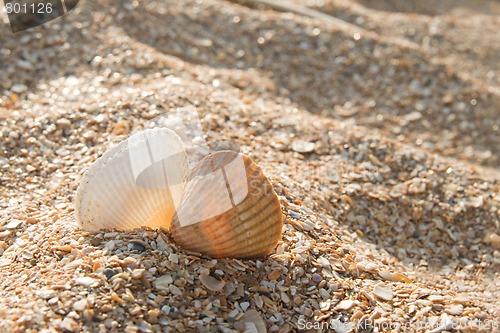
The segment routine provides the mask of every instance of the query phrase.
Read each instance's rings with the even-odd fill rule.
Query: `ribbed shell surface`
[[[260,169],[248,156],[229,151],[222,151],[206,157],[190,172],[181,204],[173,218],[170,232],[174,241],[184,249],[199,252],[214,258],[253,258],[260,257],[270,254],[280,240],[283,223],[283,218],[278,198],[272,186]],[[212,181],[203,181],[215,173],[214,179],[223,174],[225,186]],[[232,206],[228,210],[228,196]]]

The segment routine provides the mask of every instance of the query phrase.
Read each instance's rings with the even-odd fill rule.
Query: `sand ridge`
[[[440,332],[457,328],[463,332],[498,331],[499,311],[500,220],[498,74],[495,34],[499,26],[498,1],[480,1],[476,9],[458,5],[450,10],[402,8],[392,1],[372,3],[328,0],[319,5],[305,1],[293,1],[350,23],[346,25],[266,7],[214,1],[132,1],[84,1],[71,13],[44,26],[12,36],[6,25],[0,26],[0,302],[1,332],[41,332],[158,332],[165,331],[230,332],[263,327],[270,332],[307,331],[322,323],[334,323],[336,332],[394,331],[398,325],[408,331]],[[82,232],[74,221],[73,198],[83,171],[103,152],[163,112],[193,104],[199,112],[209,145],[231,140],[262,167],[278,194],[286,221],[282,240],[273,255],[261,260],[215,260],[184,251],[171,242],[165,230]],[[198,276],[208,273],[225,284],[221,291],[210,290]]]

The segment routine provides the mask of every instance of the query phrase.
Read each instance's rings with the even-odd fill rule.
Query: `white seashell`
[[[500,248],[500,237],[498,234],[492,233],[491,234],[487,236],[487,242],[493,246],[493,247]]]
[[[336,308],[340,310],[348,310],[355,304],[353,300],[347,299],[348,300],[343,300],[337,304]]]
[[[292,142],[292,149],[297,152],[302,153],[308,153],[313,151],[315,147],[315,143],[301,140],[296,140]]]
[[[188,171],[188,160],[182,142],[175,132],[165,128],[157,128],[143,131],[130,137],[108,151],[94,163],[83,177],[77,192],[75,202],[75,210],[76,218],[81,227],[86,230],[105,229],[131,229],[143,226],[158,228],[162,226],[168,228],[176,207],[180,202],[183,192],[184,180]]]
[[[164,275],[160,277],[159,277],[154,281],[154,285],[157,289],[162,290],[168,290],[170,286],[173,282],[174,281],[171,275]]]

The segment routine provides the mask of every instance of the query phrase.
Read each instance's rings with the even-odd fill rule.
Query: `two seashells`
[[[146,226],[153,228],[166,227],[175,242],[184,249],[198,252],[214,258],[256,258],[270,254],[280,240],[283,221],[279,200],[270,183],[261,170],[248,156],[232,151],[220,151],[205,157],[189,171],[189,159],[180,137],[173,131],[167,128],[153,128],[133,135],[108,151],[94,163],[84,175],[78,188],[75,201],[75,212],[78,223],[84,230],[109,229],[130,229]]]

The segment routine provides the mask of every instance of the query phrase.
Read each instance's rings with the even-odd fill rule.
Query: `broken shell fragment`
[[[275,247],[280,239],[283,222],[282,214],[278,198],[272,186],[260,169],[249,157],[232,151],[222,151],[206,157],[193,169],[188,178],[182,201],[173,219],[170,232],[175,242],[185,249],[202,253],[214,258],[228,257],[233,258],[254,258],[268,255]]]
[[[382,285],[376,285],[373,291],[373,294],[380,299],[386,301],[390,301],[393,299],[394,295],[391,288],[390,287],[386,287]]]
[[[212,291],[221,291],[225,285],[225,281],[222,281],[215,278],[209,275],[203,274],[202,273],[199,277],[200,282],[208,289]]]
[[[115,146],[98,159],[93,164],[83,177],[78,188],[75,200],[75,213],[77,221],[84,230],[109,229],[131,229],[143,226],[158,228],[162,226],[168,228],[169,224],[182,195],[183,182],[187,174],[188,168],[188,159],[180,139],[175,132],[165,128],[157,128],[143,131],[132,136]]]
[[[156,128],[137,133],[108,151],[92,165],[82,179],[75,198],[75,215],[80,226],[85,230],[108,229],[129,229],[145,226],[155,228],[163,227],[169,230],[174,241],[184,249],[201,253],[214,258],[228,257],[233,258],[255,258],[270,254],[280,240],[283,223],[283,218],[278,198],[272,186],[260,169],[249,157],[233,151],[220,151],[205,157],[189,172],[188,158],[182,142],[175,132],[165,128]]]

